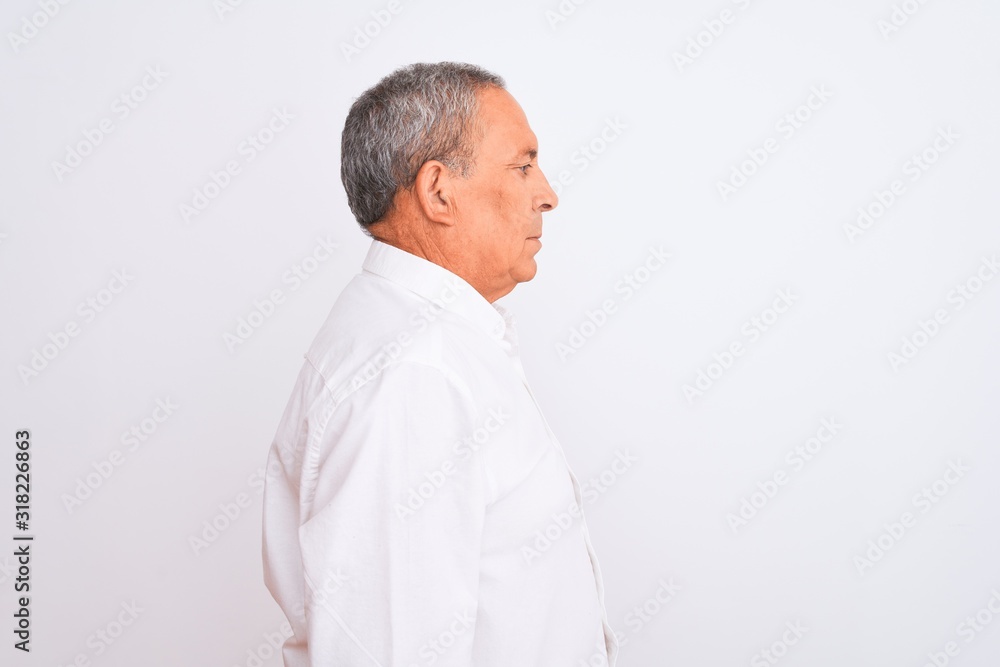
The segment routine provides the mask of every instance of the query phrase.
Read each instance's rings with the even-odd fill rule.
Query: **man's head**
[[[533,279],[537,268],[533,257],[541,247],[542,213],[553,209],[559,201],[537,164],[538,143],[520,106],[506,90],[502,78],[472,65],[447,63],[417,64],[395,71],[359,97],[351,108],[343,131],[341,176],[353,214],[368,235],[439,264],[462,277],[491,302],[511,291],[517,283]]]

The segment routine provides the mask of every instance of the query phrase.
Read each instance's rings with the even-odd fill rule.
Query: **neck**
[[[460,277],[472,286],[483,298],[492,303],[512,291],[512,287],[507,289],[499,289],[488,285],[484,277],[475,275],[474,267],[466,267],[449,259],[454,253],[447,252],[437,243],[425,236],[419,237],[411,233],[402,232],[397,227],[378,222],[369,229],[375,239],[438,265]]]

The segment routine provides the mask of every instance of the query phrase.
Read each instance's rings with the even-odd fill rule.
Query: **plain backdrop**
[[[16,0],[0,10],[0,170],[1,446],[0,547],[0,664],[33,666],[275,666],[283,616],[263,586],[260,547],[261,482],[266,454],[305,351],[341,289],[359,269],[369,244],[348,210],[339,175],[340,132],[349,106],[362,91],[402,64],[451,60],[478,64],[503,76],[540,140],[540,166],[560,192],[560,205],[547,215],[537,277],[502,300],[516,314],[527,376],[577,475],[591,492],[584,510],[604,575],[608,620],[622,638],[621,667],[665,665],[997,665],[1000,599],[1000,422],[998,152],[1000,6],[987,0],[950,2],[632,1],[461,3],[456,0],[384,2],[72,2]],[[31,654],[14,650],[15,431],[31,431]],[[625,472],[608,472],[620,452],[635,459]],[[670,259],[651,262],[651,247]]]

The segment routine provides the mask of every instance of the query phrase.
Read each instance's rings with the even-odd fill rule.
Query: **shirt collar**
[[[374,238],[362,266],[363,270],[394,282],[422,297],[471,322],[474,326],[505,347],[508,334],[508,323],[513,324],[512,315],[500,305],[490,303],[465,280],[440,265],[378,240]]]

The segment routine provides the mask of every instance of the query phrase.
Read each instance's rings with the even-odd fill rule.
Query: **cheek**
[[[489,210],[489,215],[483,217],[488,219],[488,224],[481,226],[480,231],[489,240],[484,244],[492,249],[490,260],[498,265],[510,266],[524,261],[525,256],[530,254],[526,237],[531,224],[530,218],[525,215],[519,203],[525,198],[520,183],[513,187],[497,187],[491,190],[483,203],[485,209]]]
[[[505,190],[502,186],[498,185],[491,191],[491,200],[494,210],[502,213],[506,206],[507,196]]]

